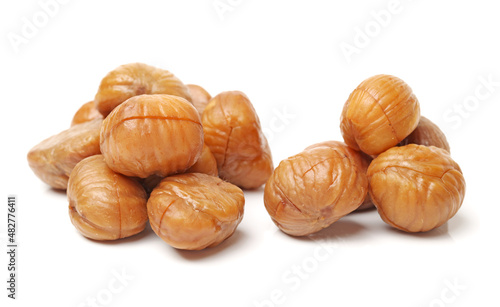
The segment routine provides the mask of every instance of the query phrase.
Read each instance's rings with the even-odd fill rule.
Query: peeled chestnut
[[[151,227],[156,234],[166,242],[177,249],[197,250],[216,246],[233,234],[243,217],[245,200],[242,190],[236,186],[213,176],[199,173],[187,173],[164,178],[153,190],[147,204],[148,211]]]
[[[217,162],[220,177],[244,189],[253,189],[259,187],[265,183],[273,171],[273,163],[270,149],[267,141],[262,131],[259,119],[253,106],[246,95],[238,91],[222,92],[213,98],[206,107],[203,113],[202,120],[206,145],[210,148]]]
[[[203,144],[203,130],[198,113],[192,104],[180,97],[169,95],[141,95],[132,97],[117,107],[104,120],[101,131],[100,148],[109,167],[113,170],[127,176],[145,178],[152,175],[156,175],[162,177],[187,170],[197,161],[202,152]]]
[[[417,127],[420,116],[420,110],[419,103],[411,88],[402,80],[394,76],[386,75],[376,75],[365,80],[351,93],[344,106],[342,113],[340,126],[342,135],[346,144],[356,150],[360,150],[369,155],[377,155],[396,145],[409,135]]]
[[[71,126],[93,120],[98,118],[102,119],[103,117],[101,113],[96,109],[94,101],[89,101],[81,106],[74,115],[71,124]]]
[[[78,162],[87,157],[100,153],[99,140],[100,129],[103,121],[100,117],[96,119],[75,125],[70,128],[41,142],[35,146],[28,152],[27,159],[30,167],[35,174],[44,182],[56,189],[66,190],[68,182],[68,178],[72,170]]]
[[[212,98],[210,94],[202,87],[198,85],[192,84],[188,84],[186,85],[189,90],[190,94],[192,98],[192,102],[196,109],[197,109],[200,116],[201,117],[206,106]]]
[[[430,120],[422,116],[421,115],[419,123],[417,127],[411,134],[398,144],[400,146],[411,144],[423,145],[428,146],[435,146],[444,149],[450,153],[450,147],[445,135],[436,124],[435,124]]]
[[[369,191],[373,201],[382,219],[391,226],[407,232],[425,232],[440,226],[444,224],[455,215],[461,206],[465,195],[466,184],[461,169],[446,150],[432,146],[410,144],[405,146],[392,148],[381,154],[373,160],[368,169],[367,175],[369,180]]]
[[[187,88],[182,82],[169,71],[142,63],[132,63],[122,65],[107,74],[102,80],[97,93],[94,99],[96,108],[103,116],[107,116],[113,109],[128,99],[134,96],[146,94],[167,94],[181,97],[191,102],[191,97]]]
[[[363,166],[363,162],[360,153],[353,150],[341,142],[329,142],[312,146],[300,153],[282,161],[274,171],[266,184],[264,194],[264,202],[266,209],[273,221],[283,232],[295,236],[302,236],[314,233],[328,226],[359,207],[365,199],[368,188],[368,183]]]
[[[144,230],[147,220],[146,201],[147,203],[146,193],[140,183],[136,180],[117,173],[108,168],[102,155],[97,155],[87,158],[78,163],[71,173],[69,180],[67,194],[69,202],[69,212],[72,223],[83,236],[97,240],[114,240],[131,236]]]
[[[217,162],[214,156],[211,152],[209,147],[205,144],[203,144],[202,152],[195,164],[185,171],[187,173],[202,173],[214,176],[218,176]]]

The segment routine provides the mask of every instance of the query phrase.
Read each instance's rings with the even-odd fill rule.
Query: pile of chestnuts
[[[376,75],[365,80],[351,93],[344,106],[340,121],[341,132],[345,142],[330,141],[312,145],[300,153],[281,161],[265,186],[264,201],[267,210],[275,224],[285,233],[295,236],[309,235],[329,226],[342,217],[354,211],[376,207],[383,221],[396,228],[408,232],[425,232],[441,226],[456,214],[463,202],[465,193],[465,181],[459,165],[451,158],[449,145],[443,132],[428,119],[420,115],[419,102],[409,86],[401,79],[388,75]]]
[[[108,73],[101,81],[94,99],[83,105],[74,115],[70,128],[41,142],[30,150],[27,157],[31,169],[43,181],[55,189],[67,191],[70,221],[82,235],[93,240],[115,240],[141,233],[149,222],[154,232],[167,243],[178,249],[197,250],[218,245],[232,235],[243,218],[245,199],[242,189],[256,189],[265,184],[264,204],[272,220],[283,232],[293,236],[306,236],[327,227],[351,212],[376,207],[383,221],[396,228],[408,232],[429,231],[445,223],[457,213],[464,199],[465,183],[460,167],[451,158],[449,145],[443,132],[428,119],[420,115],[419,102],[409,86],[399,78],[388,75],[377,75],[363,81],[350,95],[344,106],[340,121],[340,128],[344,141],[327,141],[309,146],[301,152],[282,161],[274,168],[270,147],[262,131],[258,116],[248,97],[240,91],[223,92],[213,97],[199,85],[185,85],[169,71],[141,63],[133,63],[120,66]]]
[[[212,98],[206,90],[196,85],[185,85],[169,71],[140,63],[132,63],[118,67],[103,78],[93,101],[84,104],[75,114],[70,128],[41,142],[30,150],[27,158],[32,171],[43,181],[55,189],[66,190],[69,203],[69,214],[72,223],[83,236],[96,240],[114,240],[131,236],[143,232],[148,221],[156,234],[169,244],[180,249],[197,250],[217,245],[232,235],[243,218],[245,198],[241,189],[253,189],[261,186],[266,182],[273,170],[272,156],[256,112],[247,96],[239,91],[223,92]]]

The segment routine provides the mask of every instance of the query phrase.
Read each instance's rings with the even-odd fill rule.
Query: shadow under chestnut
[[[211,256],[218,255],[226,251],[232,249],[237,249],[234,247],[238,245],[245,240],[246,235],[242,230],[236,229],[232,236],[231,236],[222,242],[218,245],[214,247],[206,248],[202,250],[183,250],[174,248],[176,252],[183,258],[187,260],[194,261],[211,257]],[[173,248],[173,247],[167,245],[168,248]]]
[[[103,241],[86,238],[88,240],[94,243],[104,245],[115,245],[124,244],[141,241],[144,241],[145,238],[149,238],[155,236],[156,236],[150,226],[149,222],[148,221],[144,230],[137,234],[132,236],[115,240]]]

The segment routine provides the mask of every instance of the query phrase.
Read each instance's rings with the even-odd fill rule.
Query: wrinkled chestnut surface
[[[66,190],[69,175],[76,164],[85,158],[100,153],[99,141],[99,137],[102,121],[102,119],[96,119],[91,121],[75,125],[68,129],[43,141],[32,148],[27,155],[27,159],[30,167],[37,176],[44,182],[56,189]]]
[[[201,154],[203,146],[203,130],[198,113],[191,103],[180,97],[168,95],[139,95],[131,98],[113,110],[103,122],[101,133],[100,147],[109,167],[115,171],[128,176],[144,178],[153,175],[162,177],[179,172],[183,172],[194,164]]]
[[[343,143],[333,141],[314,145],[296,155],[283,160],[274,171],[265,187],[264,196],[265,206],[273,221],[283,232],[296,236],[302,236],[314,233],[330,225],[342,217],[358,208],[365,199],[368,188],[368,182],[363,167],[363,162],[360,153],[353,150]]]
[[[202,87],[198,85],[190,84],[186,85],[189,90],[190,94],[192,98],[192,102],[201,117],[206,106],[212,98],[210,94]]]
[[[94,99],[97,110],[102,114],[106,116],[116,107],[131,97],[144,94],[167,94],[181,97],[191,102],[191,97],[187,88],[182,82],[169,71],[141,63],[130,63],[118,67],[106,75],[101,82],[97,93]]]
[[[365,80],[351,93],[343,108],[340,127],[343,138],[347,145],[356,150],[360,150],[369,155],[377,155],[396,145],[405,138],[417,127],[420,116],[419,102],[409,86],[402,80],[394,76],[386,75],[376,75]]]
[[[429,147],[421,145],[410,144],[406,146],[392,148],[381,154],[370,164],[367,174],[370,185],[370,195],[380,215],[385,222],[398,229],[408,232],[425,232],[440,226],[453,217],[461,206],[465,195],[466,184],[459,165],[452,159],[447,151],[433,146]]]
[[[73,120],[72,118],[71,126],[89,121],[96,119],[102,119],[103,117],[101,113],[96,109],[94,101],[89,101],[81,106],[74,115]]]
[[[422,116],[421,115],[420,121],[417,127],[411,134],[398,144],[400,146],[411,144],[423,145],[428,146],[433,146],[444,149],[450,153],[450,147],[445,135],[438,126],[428,119]]]
[[[157,235],[170,245],[178,249],[197,250],[216,246],[232,235],[242,219],[244,211],[244,196],[242,190],[235,186],[216,177],[198,173],[190,173],[171,176],[163,179],[152,192],[147,204],[148,211],[151,227]]]
[[[358,163],[361,170],[366,174],[369,165],[373,159],[372,157],[361,152],[353,153],[355,152],[349,149],[350,154],[355,157],[354,162]],[[325,141],[308,146],[305,150],[307,150],[319,147],[329,146],[335,148],[341,148],[345,146],[345,144],[337,141]],[[369,193],[366,193],[365,201],[364,199],[363,203],[354,211],[361,211],[370,209],[375,208],[371,200]],[[359,157],[361,159],[358,159],[358,155]]]
[[[273,165],[271,153],[268,143],[262,131],[259,119],[250,101],[246,95],[238,91],[222,92],[213,98],[206,107],[203,113],[202,119],[205,138],[205,142],[213,154],[217,162],[220,177],[244,189],[251,189],[259,187],[266,182],[273,170]]]
[[[67,195],[69,202],[69,213],[72,223],[83,236],[97,240],[114,240],[131,236],[140,232],[145,228],[147,220],[146,201],[147,203],[146,193],[140,184],[135,180],[114,172],[108,168],[102,155],[95,155],[79,162],[71,173],[68,185]]]

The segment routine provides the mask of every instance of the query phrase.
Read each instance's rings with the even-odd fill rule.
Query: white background
[[[2,246],[6,245],[7,194],[18,196],[18,301],[6,299],[7,254],[0,250],[1,306],[90,306],[93,299],[96,306],[499,306],[498,223],[500,208],[498,199],[500,86],[499,6],[493,1],[291,1],[221,0],[233,8],[219,15],[212,1],[70,1],[51,8],[50,17],[36,0],[0,2],[0,73],[2,116],[1,222]],[[235,235],[218,247],[198,252],[175,251],[148,229],[135,237],[105,244],[83,238],[69,222],[66,195],[51,189],[32,174],[25,157],[29,149],[44,139],[69,127],[74,112],[84,103],[93,99],[102,77],[117,66],[132,62],[142,62],[169,70],[186,83],[200,84],[213,95],[226,90],[241,90],[251,98],[269,138],[275,164],[314,143],[327,140],[340,140],[339,119],[342,107],[350,92],[364,79],[378,73],[394,74],[410,84],[420,101],[422,114],[436,122],[448,136],[454,158],[461,166],[467,182],[466,198],[459,213],[444,226],[424,234],[405,234],[384,224],[375,211],[350,215],[309,239],[288,237],[276,229],[263,206],[263,190],[246,192],[245,216]],[[38,27],[19,44],[12,42],[35,17]],[[340,46],[348,44],[359,49],[347,59]],[[486,89],[481,79],[498,82]],[[122,283],[115,275],[126,275]]]

